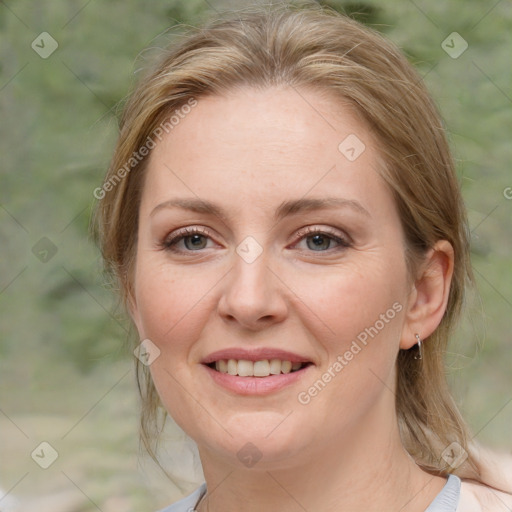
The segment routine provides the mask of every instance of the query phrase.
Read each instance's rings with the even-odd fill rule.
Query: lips
[[[204,358],[201,362],[216,383],[238,394],[249,395],[267,394],[292,384],[300,380],[309,367],[315,365],[310,359],[302,355],[282,350],[263,348],[251,350],[235,348],[217,351]]]

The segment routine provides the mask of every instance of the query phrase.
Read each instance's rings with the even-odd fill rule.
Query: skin
[[[449,243],[441,240],[428,254],[416,277],[407,276],[403,233],[392,195],[378,173],[378,151],[370,133],[353,109],[323,92],[308,89],[274,88],[262,90],[242,88],[225,95],[200,98],[197,106],[153,149],[142,194],[131,314],[142,339],[149,338],[161,352],[149,368],[162,402],[172,417],[197,442],[209,493],[198,510],[220,511],[305,510],[424,511],[447,481],[422,471],[401,446],[394,407],[395,362],[399,349],[408,349],[416,343],[415,333],[426,339],[438,325],[445,309],[453,266],[453,252]],[[216,385],[200,363],[211,352],[228,347],[264,347],[285,349],[308,357],[314,364],[299,382],[266,396],[239,396]],[[373,324],[397,302],[403,307],[307,405],[299,403],[297,393],[308,389],[351,345],[357,335]],[[357,202],[367,213],[348,206],[294,213],[276,222],[273,216],[283,201],[330,196]],[[213,202],[225,209],[226,217],[158,205],[180,197]],[[355,134],[367,146],[358,158],[350,162],[337,148],[349,134]],[[249,265],[235,249],[249,235],[261,246],[262,253]],[[178,240],[173,251],[164,244],[179,228],[208,229],[208,235]],[[245,466],[236,453],[251,442],[263,457],[251,467]],[[307,226],[349,241],[348,248],[332,239],[297,233]]]

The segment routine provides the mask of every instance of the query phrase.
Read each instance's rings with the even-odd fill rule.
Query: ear
[[[400,342],[400,349],[409,349],[417,343],[415,335],[419,335],[421,339],[425,339],[433,333],[440,323],[446,310],[453,272],[454,260],[454,253],[452,245],[447,240],[440,240],[428,252],[413,285],[408,304]]]

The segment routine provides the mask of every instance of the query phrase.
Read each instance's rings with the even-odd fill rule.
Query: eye
[[[298,232],[299,241],[294,245],[298,245],[302,242],[305,242],[307,250],[318,252],[326,252],[332,250],[342,250],[351,246],[349,238],[341,233],[339,233],[328,228],[319,229],[313,226],[308,226]]]
[[[211,234],[204,228],[184,228],[168,236],[161,244],[163,249],[174,252],[189,252],[198,251],[207,248],[207,244]]]

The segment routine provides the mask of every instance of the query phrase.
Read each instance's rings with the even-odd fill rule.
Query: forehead
[[[316,197],[337,195],[377,205],[391,201],[391,196],[377,171],[379,159],[373,138],[353,107],[321,91],[289,88],[271,88],[263,90],[244,88],[221,95],[199,98],[197,106],[190,110],[156,146],[151,155],[143,195],[142,208],[146,209],[173,196],[194,197],[232,203],[233,207],[249,209],[253,206],[269,207],[276,202],[310,195]]]

